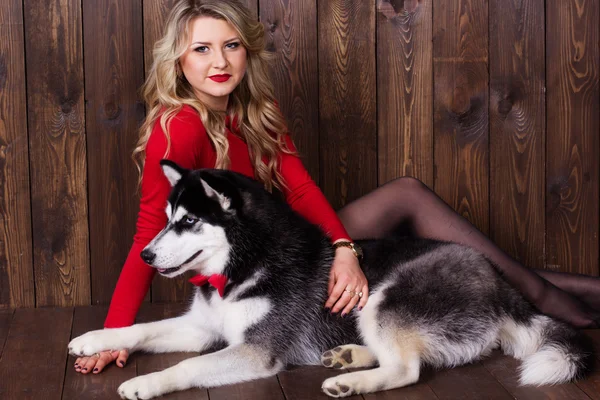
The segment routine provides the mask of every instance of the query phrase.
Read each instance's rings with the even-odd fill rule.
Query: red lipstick
[[[215,75],[209,76],[210,79],[216,82],[222,83],[220,82],[225,82],[230,79],[231,75],[229,74],[222,74],[218,75]]]

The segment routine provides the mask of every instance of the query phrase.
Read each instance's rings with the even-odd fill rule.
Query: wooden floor
[[[99,375],[83,375],[76,373],[72,367],[75,358],[67,355],[67,344],[71,338],[93,329],[100,329],[106,312],[106,307],[80,307],[76,308],[56,308],[0,310],[0,400],[41,399],[119,399],[116,390],[121,383],[130,378],[166,368],[191,355],[182,353],[159,355],[133,354],[123,370],[112,365]],[[481,362],[449,370],[423,372],[421,382],[410,387],[369,395],[349,397],[353,399],[377,400],[406,399],[600,399],[600,367],[586,380],[575,383],[551,387],[532,388],[516,386],[516,360],[496,353],[491,357]],[[214,389],[198,389],[175,393],[162,397],[168,399],[226,400],[328,399],[320,390],[321,382],[326,378],[341,373],[320,367],[299,367],[281,373],[274,377],[253,382]],[[145,306],[140,312],[139,321],[144,322],[178,315],[182,308],[180,304]],[[600,330],[589,330],[588,334],[593,338],[596,345],[598,359],[600,360]]]

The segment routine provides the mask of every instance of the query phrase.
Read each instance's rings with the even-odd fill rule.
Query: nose
[[[214,53],[213,66],[217,68],[222,69],[226,67],[228,63],[224,52],[222,50],[220,51],[215,51]]]
[[[144,249],[141,253],[140,255],[143,261],[150,265],[153,263],[157,255],[148,249]]]

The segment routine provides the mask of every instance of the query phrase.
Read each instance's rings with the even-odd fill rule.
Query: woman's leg
[[[594,320],[600,314],[600,310],[595,310],[577,298],[558,288],[563,286],[572,290],[578,287],[578,279],[585,280],[585,290],[600,297],[600,279],[571,274],[555,274],[548,278],[552,283],[542,278],[532,270],[525,267],[504,252],[467,220],[458,214],[425,185],[416,179],[407,177],[394,180],[380,187],[347,205],[337,213],[351,237],[358,239],[380,238],[400,230],[419,237],[425,237],[456,242],[470,246],[482,252],[498,266],[503,276],[543,313],[559,318],[579,327],[595,326]]]

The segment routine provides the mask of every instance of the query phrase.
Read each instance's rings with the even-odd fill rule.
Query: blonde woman
[[[594,312],[578,299],[558,289],[512,259],[416,179],[403,178],[387,184],[350,204],[336,214],[304,168],[286,131],[285,122],[277,106],[267,71],[268,54],[264,45],[264,29],[238,1],[210,0],[183,0],[174,6],[167,21],[164,37],[155,45],[153,65],[143,88],[148,115],[140,131],[140,137],[134,153],[141,167],[141,202],[134,242],[117,283],[104,327],[131,326],[156,271],[143,263],[140,252],[166,224],[165,205],[171,188],[158,162],[166,157],[186,168],[227,168],[253,177],[262,182],[267,190],[280,190],[289,204],[310,221],[321,226],[330,236],[336,253],[330,276],[329,298],[324,306],[343,317],[356,307],[360,309],[368,301],[368,284],[361,270],[351,238],[381,237],[408,225],[411,234],[460,242],[477,248],[497,264],[506,277],[543,311],[579,326],[592,326]],[[123,368],[128,356],[127,349],[108,350],[89,357],[76,359],[75,370],[84,373],[98,373],[109,363],[115,361]],[[565,282],[576,289],[585,284],[583,295],[591,298],[600,292],[600,281],[591,279],[568,280],[566,275],[556,275],[558,282]],[[363,292],[362,298],[354,294]]]

